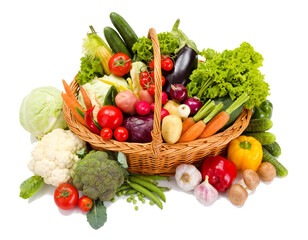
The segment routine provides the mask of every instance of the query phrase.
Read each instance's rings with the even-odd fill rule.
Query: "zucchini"
[[[228,121],[224,126],[222,130],[226,129],[227,128],[231,125],[232,125],[242,112],[243,108],[243,105],[235,110],[230,114],[230,117]],[[216,105],[220,103],[221,101],[225,107],[221,110],[224,111],[234,102],[229,96],[224,96],[226,97],[222,97],[213,99],[214,100]]]
[[[272,164],[276,169],[277,176],[284,177],[288,175],[288,172],[286,168],[272,155],[263,147],[262,146],[263,152],[263,157],[262,162],[268,162]]]
[[[263,145],[264,148],[275,157],[279,157],[281,154],[281,149],[280,145],[276,142],[273,143],[265,145]]]
[[[110,47],[113,51],[115,53],[123,53],[127,55],[131,58],[131,55],[126,46],[126,45],[119,35],[113,28],[109,27],[105,27],[104,30],[104,34],[105,38],[108,43]]]
[[[273,133],[267,132],[245,132],[243,135],[254,137],[256,139],[262,144],[260,145],[265,145],[273,143],[276,141],[276,137]]]
[[[123,17],[118,14],[114,12],[110,13],[110,18],[114,26],[117,30],[120,35],[123,39],[130,53],[132,53],[132,48],[135,42],[136,43],[138,40],[138,38],[136,34],[129,24],[126,21]]]
[[[251,119],[248,126],[245,130],[245,132],[263,132],[268,130],[273,126],[273,122],[269,119],[267,118],[261,118],[259,119]]]

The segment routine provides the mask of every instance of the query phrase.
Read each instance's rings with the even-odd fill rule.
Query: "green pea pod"
[[[273,110],[273,106],[271,102],[269,100],[265,100],[267,101],[262,102],[258,108],[255,108],[253,114],[251,118],[254,119],[266,118],[270,119],[272,115]]]
[[[133,176],[130,176],[129,179],[130,181],[138,184],[155,193],[165,202],[166,202],[166,198],[164,194],[161,189],[160,189],[156,186],[153,184],[149,182],[138,178]]]
[[[159,199],[158,197],[157,197],[151,192],[145,188],[140,185],[136,183],[130,182],[128,182],[129,185],[136,190],[141,193],[145,195],[146,196],[156,204],[159,208],[163,209],[163,207],[162,203]]]

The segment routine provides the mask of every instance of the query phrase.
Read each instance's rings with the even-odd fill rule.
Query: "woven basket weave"
[[[71,110],[64,103],[63,108],[65,121],[67,122],[69,128],[83,140],[89,143],[93,149],[102,150],[121,151],[127,156],[128,170],[134,173],[150,175],[174,175],[176,167],[181,164],[193,164],[199,168],[204,159],[208,156],[223,154],[229,142],[240,135],[248,125],[251,115],[251,110],[244,110],[232,126],[224,131],[204,139],[198,139],[190,142],[184,143],[169,144],[163,142],[161,134],[161,119],[160,121],[162,85],[160,81],[155,81],[155,104],[152,137],[152,142],[146,143],[119,142],[115,140],[104,140],[98,135],[93,133],[85,126],[78,122]],[[151,28],[149,31],[148,37],[152,40],[154,56],[154,75],[155,79],[160,79],[161,73],[160,50],[155,29]],[[71,82],[70,87],[77,97],[79,88],[78,84],[75,79]]]

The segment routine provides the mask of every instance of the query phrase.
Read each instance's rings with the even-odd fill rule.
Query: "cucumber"
[[[273,122],[269,119],[267,118],[261,118],[259,119],[251,119],[248,126],[245,130],[245,132],[263,132],[268,130],[273,126]]]
[[[267,151],[275,157],[279,157],[281,154],[281,149],[280,145],[276,142],[275,142],[271,144],[263,145],[263,146]]]
[[[272,155],[263,147],[262,146],[263,152],[263,157],[262,162],[268,162],[272,164],[276,169],[277,176],[284,177],[288,175],[288,172],[286,168]]]
[[[132,48],[135,42],[136,43],[138,40],[138,38],[136,34],[129,24],[126,21],[123,17],[118,14],[114,12],[110,13],[110,18],[114,26],[117,30],[120,35],[123,39],[130,53],[132,53]]]
[[[260,145],[265,145],[274,143],[276,141],[276,137],[273,133],[267,132],[245,132],[243,135],[254,137],[256,139],[262,144]]]
[[[230,117],[228,121],[224,126],[222,130],[226,129],[227,128],[234,123],[234,122],[239,116],[242,112],[243,108],[243,105],[235,110],[230,114]],[[225,107],[221,110],[224,111],[234,102],[229,96],[224,96],[226,97],[222,97],[213,99],[214,100],[216,105],[220,103],[221,101]]]
[[[131,58],[131,55],[126,46],[126,45],[119,35],[113,28],[109,27],[105,27],[104,30],[104,34],[105,38],[108,43],[110,47],[113,51],[115,53],[123,53],[127,55]]]

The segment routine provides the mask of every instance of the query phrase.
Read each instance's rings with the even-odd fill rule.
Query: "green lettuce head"
[[[44,87],[37,88],[33,90],[26,96],[24,98],[20,108],[20,122],[24,129],[39,138],[50,132],[54,129],[59,128],[66,129],[67,125],[63,117],[63,101],[60,90],[50,86]]]

